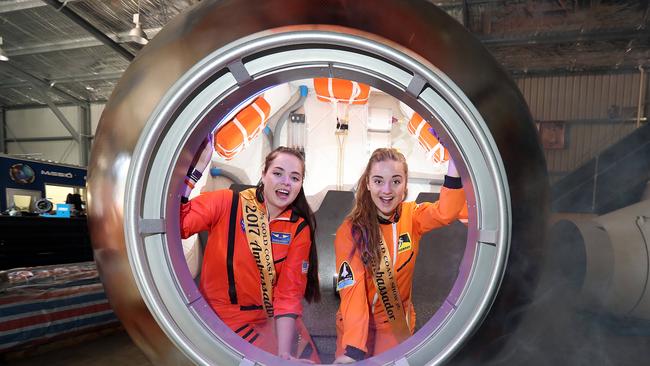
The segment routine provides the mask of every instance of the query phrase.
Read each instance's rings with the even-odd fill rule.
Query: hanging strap
[[[262,305],[266,313],[267,317],[272,318],[274,313],[273,304],[273,289],[272,287],[275,276],[275,267],[273,261],[273,257],[268,218],[265,207],[257,200],[254,187],[241,192],[240,197],[242,198],[243,212],[242,212],[248,244],[259,271],[262,299]]]
[[[397,285],[396,273],[393,269],[392,262],[382,233],[380,243],[379,242],[381,254],[378,264],[376,259],[371,260],[371,266],[373,275],[373,279],[378,293],[378,296],[381,301],[387,316],[393,332],[399,342],[403,341],[411,334],[407,322],[405,312],[402,303]]]
[[[240,190],[236,188],[232,190],[233,194],[229,222],[228,242],[227,251],[227,272],[229,287],[228,291],[231,304],[238,304],[234,275],[233,260],[234,256],[235,236],[237,225],[237,216]]]

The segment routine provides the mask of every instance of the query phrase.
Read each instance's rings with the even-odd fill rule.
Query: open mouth
[[[275,192],[278,197],[282,199],[287,199],[289,196],[289,191],[284,189],[279,189],[275,191]]]
[[[385,205],[390,205],[392,202],[394,198],[393,197],[385,198],[380,197],[380,201]]]

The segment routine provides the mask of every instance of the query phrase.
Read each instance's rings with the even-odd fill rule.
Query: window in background
[[[54,204],[59,203],[65,203],[67,198],[68,194],[79,194],[83,203],[87,202],[86,197],[86,188],[77,186],[65,186],[46,184],[45,187],[45,197],[49,200]]]
[[[29,212],[33,210],[33,206],[36,201],[42,197],[40,191],[23,189],[7,188],[5,193],[6,195],[6,207],[9,208],[13,205],[17,206],[21,211],[27,211]]]
[[[26,195],[19,195],[17,194],[13,196],[14,204],[19,210],[24,211],[30,211],[32,200],[32,196]]]
[[[45,186],[45,192],[46,198],[54,204],[59,203],[65,203],[68,194],[74,193],[75,187],[69,186],[46,185]]]

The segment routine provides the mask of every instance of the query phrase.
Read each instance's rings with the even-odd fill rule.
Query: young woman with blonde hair
[[[337,286],[341,299],[339,310],[337,314],[337,346],[335,363],[350,363],[378,354],[400,343],[414,332],[415,314],[411,300],[413,273],[421,236],[428,231],[451,223],[456,219],[466,200],[460,178],[453,162],[449,162],[448,170],[438,201],[434,203],[405,202],[407,191],[408,165],[403,155],[393,148],[381,148],[374,151],[358,183],[354,206],[351,212],[337,231],[335,241],[336,263],[339,272]]]

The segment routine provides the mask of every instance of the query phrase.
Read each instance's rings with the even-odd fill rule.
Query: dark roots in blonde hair
[[[357,184],[354,206],[347,218],[351,223],[351,234],[354,241],[354,252],[359,251],[362,260],[366,268],[370,268],[370,264],[371,260],[379,260],[380,255],[379,242],[381,237],[379,224],[377,216],[377,209],[367,188],[369,181],[370,171],[374,163],[390,160],[402,163],[404,169],[405,177],[408,177],[408,165],[403,154],[393,148],[379,148],[374,151],[369,159],[366,167]]]

